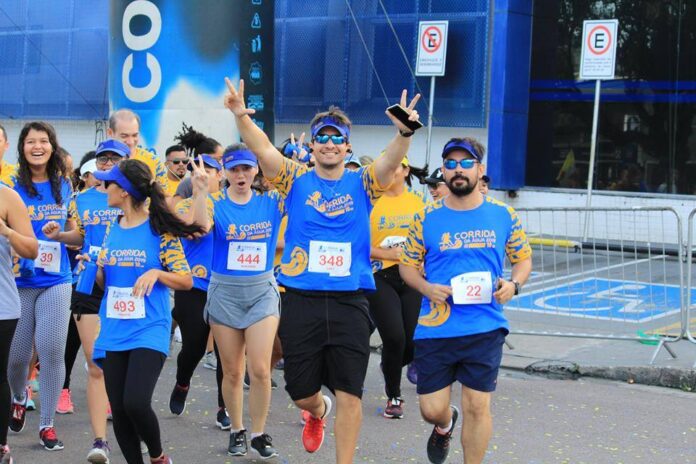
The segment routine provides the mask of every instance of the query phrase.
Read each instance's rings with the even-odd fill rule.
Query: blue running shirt
[[[104,295],[99,312],[101,327],[94,349],[94,360],[104,357],[104,351],[124,351],[140,348],[148,348],[168,355],[171,326],[171,313],[169,289],[159,281],[154,286],[150,295],[144,298],[144,317],[127,319],[121,318],[142,312],[142,299],[129,300],[128,297],[137,279],[150,269],[158,269],[179,274],[190,274],[190,269],[183,252],[180,240],[169,234],[155,235],[148,220],[142,224],[132,228],[123,229],[116,221],[109,227],[98,262],[104,273]]]
[[[98,252],[103,243],[107,228],[123,212],[118,208],[109,207],[107,203],[107,196],[106,192],[101,192],[95,188],[90,188],[77,194],[69,204],[69,214],[75,218],[78,231],[83,236],[84,241],[81,253]]]
[[[193,287],[204,291],[208,290],[213,259],[213,251],[214,237],[210,233],[202,237],[193,240],[185,239],[181,240],[185,255],[191,269],[194,283]],[[187,214],[192,205],[193,198],[188,198],[177,203],[176,208],[177,214]],[[208,202],[210,205],[210,198]]]
[[[231,276],[251,276],[261,274],[272,270],[280,223],[285,211],[285,202],[276,191],[260,193],[254,191],[249,202],[243,205],[235,203],[229,197],[226,188],[209,196],[208,211],[212,234],[214,238],[213,272]]]
[[[472,210],[458,211],[448,208],[442,200],[427,205],[424,210],[418,213],[410,227],[408,237],[401,260],[402,264],[424,269],[427,282],[450,286],[453,278],[462,274],[484,272],[489,274],[493,293],[497,279],[503,275],[503,262],[506,255],[512,264],[531,257],[532,252],[517,214],[510,206],[486,196],[480,206]],[[451,295],[443,305],[434,304],[424,295],[414,339],[449,338],[488,332],[500,328],[509,329],[509,324],[503,314],[503,308],[492,296],[489,303],[455,304]]]
[[[284,286],[307,290],[342,291],[375,290],[370,260],[370,213],[374,204],[385,191],[376,178],[373,164],[356,172],[346,170],[339,180],[328,180],[320,178],[315,171],[283,157],[283,164],[277,177],[269,180],[286,199],[288,214],[288,224],[285,236],[285,245],[278,281]]]
[[[63,178],[61,185],[62,204],[58,206],[51,190],[51,185],[49,181],[34,183],[38,195],[32,198],[27,191],[13,179],[12,185],[26,204],[34,233],[39,241],[39,255],[35,261],[35,277],[16,277],[16,284],[18,288],[46,288],[60,284],[72,282],[72,276],[71,267],[66,247],[62,243],[50,240],[42,233],[42,228],[47,222],[56,221],[64,231],[68,216],[68,206],[72,193],[71,184]]]

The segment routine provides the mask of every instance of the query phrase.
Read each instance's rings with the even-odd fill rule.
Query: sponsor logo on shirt
[[[473,249],[474,248],[495,248],[496,244],[496,234],[494,230],[479,229],[452,233],[448,232],[443,233],[441,237],[439,246],[441,251],[451,250],[465,248]]]
[[[112,266],[127,267],[144,267],[147,259],[147,254],[145,250],[137,249],[117,249],[108,251],[108,260],[107,264]]]
[[[120,213],[120,211],[116,209],[98,210],[94,210],[86,209],[82,216],[82,221],[84,226],[91,225],[95,226],[100,224],[107,225],[113,222],[117,218]]]
[[[262,221],[256,223],[236,225],[238,224],[230,224],[226,236],[227,240],[255,240],[266,239],[272,235],[272,223],[269,221]]]
[[[312,207],[321,214],[327,217],[336,217],[354,210],[354,204],[352,196],[349,194],[341,195],[329,200],[323,198],[321,192],[315,190],[308,198],[305,203],[307,205]]]
[[[378,230],[389,230],[397,228],[407,229],[410,223],[413,219],[413,214],[406,214],[408,215],[391,216],[389,217],[385,216],[381,216],[378,225]]]

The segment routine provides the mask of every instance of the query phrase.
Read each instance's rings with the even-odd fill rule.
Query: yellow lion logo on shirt
[[[430,312],[423,316],[419,317],[417,324],[428,327],[434,327],[442,325],[449,319],[451,312],[451,307],[446,301],[440,304],[430,301]]]
[[[301,248],[296,246],[292,251],[290,255],[291,259],[289,263],[281,263],[281,274],[291,277],[297,276],[303,273],[307,267],[308,263],[308,255],[306,251]]]

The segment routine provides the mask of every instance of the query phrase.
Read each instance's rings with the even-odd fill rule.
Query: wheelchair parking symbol
[[[576,317],[622,321],[640,323],[660,318],[680,311],[680,287],[676,285],[658,285],[639,282],[603,279],[588,279],[564,285],[543,289],[516,297],[506,306],[507,310],[537,312]]]

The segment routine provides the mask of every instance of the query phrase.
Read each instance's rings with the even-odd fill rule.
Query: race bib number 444
[[[39,248],[38,255],[35,261],[35,267],[43,268],[44,272],[57,274],[60,273],[61,263],[61,254],[60,243],[56,242],[51,242],[39,240]]]
[[[267,252],[266,243],[242,242],[229,242],[227,268],[229,270],[252,271],[264,271],[266,266]]]
[[[351,243],[318,241],[310,241],[309,266],[308,270],[311,272],[326,273],[333,277],[341,277],[350,275],[351,259]]]
[[[107,297],[107,318],[118,319],[140,319],[145,318],[145,303],[143,297],[133,297],[133,287],[129,288],[109,287]]]
[[[492,300],[492,278],[490,272],[469,272],[454,277],[451,281],[453,302],[456,304],[489,304]]]

